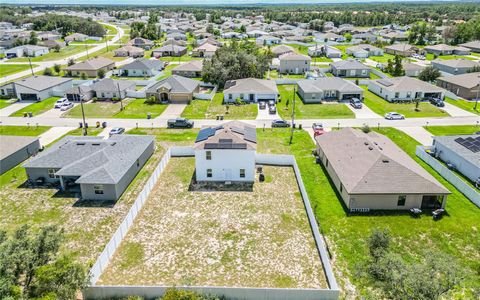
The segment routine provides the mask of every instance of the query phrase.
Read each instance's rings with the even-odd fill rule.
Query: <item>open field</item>
[[[468,101],[460,99],[456,100],[450,99],[452,98],[445,97],[445,101],[462,109],[475,114],[480,115],[480,103],[477,104],[477,108],[475,109],[474,110],[475,105],[475,101]]]
[[[296,186],[295,176],[291,168],[275,167],[265,167],[266,182],[254,182],[253,190],[241,191],[225,191],[192,189],[190,185],[195,169],[194,158],[172,158],[170,162],[112,261],[100,280],[100,284],[165,285],[192,285],[252,287],[307,288],[321,288],[327,285],[300,194]]]
[[[302,177],[319,224],[321,232],[325,235],[329,249],[333,254],[333,267],[337,279],[343,288],[341,297],[349,299],[358,298],[375,287],[375,283],[357,275],[358,267],[369,256],[366,241],[373,229],[389,229],[392,236],[391,250],[411,263],[424,256],[426,248],[436,252],[451,255],[468,273],[461,285],[454,293],[458,299],[466,299],[475,298],[471,292],[461,291],[464,285],[465,289],[480,288],[480,274],[476,271],[480,266],[480,241],[477,230],[480,217],[480,210],[432,169],[415,156],[415,146],[420,144],[402,132],[391,128],[381,128],[380,132],[388,136],[426,169],[452,192],[447,201],[446,210],[448,214],[442,220],[434,221],[428,213],[418,218],[412,218],[408,213],[387,211],[367,214],[349,214],[343,207],[338,194],[331,184],[329,178],[320,165],[316,164],[311,152],[314,147],[313,141],[305,131],[295,131],[292,145],[288,145],[290,129],[257,130],[258,147],[257,151],[261,153],[277,153],[294,154],[302,174]],[[453,295],[446,295],[446,299],[454,299]]]
[[[0,228],[10,231],[21,225],[26,224],[36,227],[52,224],[56,224],[64,228],[66,233],[66,242],[63,250],[73,253],[78,260],[86,264],[94,261],[119,225],[161,158],[166,149],[173,144],[185,144],[194,139],[195,131],[184,132],[180,130],[175,132],[159,129],[156,130],[157,140],[155,152],[143,168],[137,175],[120,199],[115,204],[98,202],[92,203],[79,201],[75,195],[62,193],[57,189],[52,187],[36,188],[29,186],[26,182],[26,174],[22,167],[18,166],[0,176]],[[15,197],[10,196],[15,193]]]
[[[30,68],[29,64],[2,64],[0,67],[0,77],[8,76],[9,75],[26,70],[30,69]],[[32,64],[32,68],[34,68],[38,66],[39,65],[36,65]]]
[[[255,104],[235,105],[235,104],[228,105],[228,114],[227,111],[227,105],[223,105],[223,93],[217,92],[214,97],[211,101],[205,100],[195,100],[190,103],[185,109],[182,114],[182,117],[194,119],[214,119],[218,115],[223,115],[225,119],[229,120],[232,119],[255,119],[257,115],[258,111],[257,105]]]
[[[45,132],[52,127],[46,126],[19,126],[1,125],[0,128],[0,135],[4,135],[25,136],[37,136]]]
[[[354,118],[354,114],[344,103],[326,104],[304,104],[298,94],[296,95],[295,110],[295,119],[313,119],[317,118],[328,119],[337,118],[341,119],[346,118]],[[293,85],[279,85],[278,89],[281,96],[281,101],[277,105],[277,111],[280,116],[285,119],[290,119],[291,117],[293,106]],[[287,98],[289,103],[287,108]]]
[[[480,127],[479,126],[471,125],[453,125],[449,126],[425,126],[424,128],[434,135],[436,136],[447,135],[454,135],[469,134],[473,134],[476,132],[480,131]]]
[[[17,117],[24,116],[22,115],[26,112],[32,112],[33,116],[37,116],[49,110],[54,108],[54,106],[55,102],[61,97],[51,97],[41,101],[33,103],[32,104],[27,106],[22,109],[17,111],[10,115],[10,116]]]
[[[440,108],[433,105],[428,102],[421,102],[419,105],[419,111],[415,111],[415,103],[391,103],[371,92],[370,92],[366,86],[361,86],[364,90],[364,104],[376,113],[383,116],[385,114],[389,112],[397,112],[401,114],[405,115],[406,118],[425,117],[447,117],[450,115],[444,111]]]
[[[74,55],[87,50],[88,49],[95,47],[93,46],[89,46],[71,45],[73,46],[68,46],[61,49],[59,52],[51,51],[47,54],[40,56],[36,57],[32,57],[31,60],[33,62],[39,62],[57,60],[62,59],[66,57]],[[24,57],[19,57],[21,58],[15,58],[8,60],[11,62],[28,62],[28,58]]]

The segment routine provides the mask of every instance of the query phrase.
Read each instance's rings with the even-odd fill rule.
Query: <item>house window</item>
[[[406,195],[399,195],[398,197],[397,206],[405,206],[406,200]]]
[[[410,98],[411,96],[411,92],[407,92],[407,98]]]
[[[211,151],[206,151],[206,160],[211,160],[212,158],[212,156]]]
[[[343,191],[343,184],[340,184],[340,193],[344,192]]]
[[[245,169],[240,169],[240,178],[245,178]]]
[[[325,167],[328,167],[329,163],[328,159],[326,159]]]
[[[57,178],[58,180],[59,176],[55,175],[56,169],[48,169],[48,174],[49,178]]]
[[[139,160],[140,159],[137,159],[136,162],[137,167],[139,167],[139,163],[140,165]]]
[[[212,170],[213,169],[207,169],[207,178],[212,178],[213,173]]]
[[[228,97],[230,101],[231,100],[233,99],[233,95],[231,94],[230,93]]]
[[[93,190],[94,188],[94,193],[97,194],[104,194],[104,190],[103,187],[104,189],[103,185],[94,185]]]
[[[312,94],[312,99],[315,99],[316,95],[314,94]]]
[[[240,98],[243,99],[244,99],[244,94],[240,94]]]
[[[362,70],[362,75],[366,75],[367,74],[367,70],[363,69],[365,70]]]
[[[384,89],[380,88],[380,94],[384,91],[382,90]]]
[[[395,94],[395,98],[399,98],[399,92],[396,92]]]

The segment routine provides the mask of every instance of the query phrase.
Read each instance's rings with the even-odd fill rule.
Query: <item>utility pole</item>
[[[294,86],[293,95],[292,115],[291,133],[289,143],[289,145],[291,145],[293,140],[293,136],[295,123],[295,110],[296,90],[296,86]]]
[[[120,111],[123,111],[123,103],[120,90],[119,83],[118,81],[117,83],[117,87],[119,95],[118,94],[121,106]]]
[[[86,136],[87,134],[87,130],[85,118],[85,114],[83,104],[83,100],[81,96],[81,92],[80,85],[78,87],[78,98],[80,102],[82,115],[83,123],[83,135]]]
[[[87,59],[89,59],[88,47],[86,43],[85,46]]]
[[[27,56],[29,63],[30,68],[32,76],[34,76],[33,68],[32,65],[31,60],[29,56]]]
[[[479,85],[477,89],[476,102],[475,100],[474,110],[477,110],[477,107],[480,94],[480,75],[478,76],[479,80]]]
[[[108,43],[107,38],[105,41],[107,52],[109,52]]]

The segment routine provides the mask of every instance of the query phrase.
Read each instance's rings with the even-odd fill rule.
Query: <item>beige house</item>
[[[474,99],[480,96],[480,72],[476,72],[474,73],[470,73],[458,75],[441,77],[437,78],[436,82],[438,86],[452,92],[458,96],[462,97],[466,99]]]
[[[134,57],[132,58],[143,57],[144,55],[144,49],[137,47],[129,45],[126,45],[126,46],[119,48],[115,50],[114,51],[116,57]]]
[[[429,173],[419,165],[393,142],[383,135],[373,132],[367,134],[357,129],[345,128],[338,131],[334,131],[315,137],[319,157],[348,210],[353,211],[384,210],[407,210],[411,208],[431,209],[438,208],[444,208],[447,196],[450,192]]]
[[[207,42],[196,48],[192,50],[192,56],[196,57],[200,57],[211,58],[215,53],[218,49],[219,48],[215,45],[211,44]]]
[[[184,63],[181,64],[172,69],[172,74],[190,78],[195,77],[201,77],[202,70],[203,66],[203,61],[201,60],[191,60],[191,61]]]
[[[294,53],[287,53],[280,56],[279,59],[279,67],[278,71],[282,74],[303,74],[309,71],[310,69],[311,57],[303,55]]]
[[[385,47],[385,53],[402,56],[409,57],[413,54],[419,52],[418,48],[412,45],[401,43],[397,44],[393,44]]]
[[[101,57],[95,57],[82,62],[80,62],[66,68],[67,73],[71,74],[71,76],[81,76],[82,73],[85,73],[89,77],[97,77],[99,69],[107,72],[115,68],[115,62],[107,58]]]
[[[184,77],[175,75],[174,75],[160,81],[146,90],[146,98],[154,97],[159,102],[167,101],[173,103],[188,103],[194,98],[193,94],[199,92],[200,83],[199,81]]]

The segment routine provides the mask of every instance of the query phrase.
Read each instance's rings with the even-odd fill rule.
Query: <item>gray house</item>
[[[279,59],[279,73],[284,74],[303,74],[311,69],[310,68],[311,59],[309,56],[293,53],[287,53],[280,56]]]
[[[154,97],[158,101],[167,101],[173,103],[189,103],[194,97],[194,93],[199,93],[200,81],[176,75],[171,76],[166,78],[159,81],[155,84],[146,90],[146,98]]]
[[[66,78],[50,76],[32,76],[27,78],[19,80],[14,83],[14,89],[16,96],[19,100],[40,101],[53,96],[58,96],[63,95],[64,92],[72,87],[72,78]]]
[[[350,81],[335,77],[325,77],[323,78],[319,78],[315,80],[300,80],[297,82],[298,88],[298,93],[304,103],[320,103],[323,101],[340,101],[354,98],[363,99],[363,89],[359,87]]]
[[[349,60],[340,61],[334,62],[330,64],[331,68],[331,72],[334,76],[341,77],[350,77],[369,78],[371,69],[367,66],[363,64],[356,60],[349,59]]]
[[[92,85],[92,89],[95,93],[95,96],[100,100],[110,100],[115,98],[119,99],[123,99],[127,97],[128,91],[135,91],[136,86],[135,81],[131,80],[114,80],[110,78],[105,78]]]
[[[119,76],[138,77],[150,77],[159,74],[164,68],[164,62],[156,59],[139,58],[132,62],[128,64],[124,65],[118,69]]]
[[[452,164],[458,171],[473,182],[475,182],[480,179],[480,135],[467,135],[445,136],[437,136],[433,137],[433,149],[436,157],[446,163]]]
[[[98,137],[67,136],[48,149],[24,164],[28,179],[33,182],[44,182],[60,185],[62,190],[81,193],[81,198],[87,200],[118,200],[133,179],[154,152],[154,137],[150,136],[130,135],[116,135],[106,139]]]
[[[38,152],[40,148],[40,143],[38,137],[20,136],[10,136],[0,135],[0,175],[6,172],[9,170]]]
[[[469,73],[467,72],[475,67],[480,67],[480,63],[471,60],[465,59],[453,59],[451,60],[435,60],[431,62],[432,66],[442,72],[443,72],[455,75]]]

